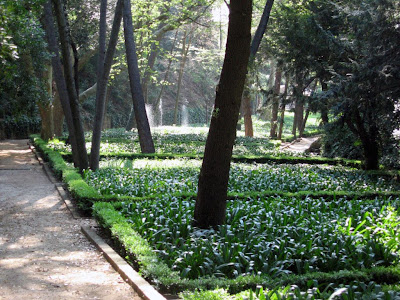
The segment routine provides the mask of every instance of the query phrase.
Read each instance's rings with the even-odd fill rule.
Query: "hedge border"
[[[273,288],[290,284],[294,284],[305,288],[308,280],[316,280],[320,283],[345,283],[356,280],[365,282],[372,281],[379,283],[394,284],[400,282],[400,266],[394,266],[386,268],[379,267],[357,271],[342,271],[331,273],[312,273],[304,275],[288,275],[277,279],[273,279],[266,276],[253,276],[239,277],[235,279],[222,279],[210,277],[193,280],[183,279],[158,258],[146,240],[138,234],[120,214],[115,210],[115,206],[121,201],[141,201],[155,199],[160,195],[154,195],[150,197],[128,197],[102,196],[92,187],[87,184],[77,170],[67,165],[60,153],[47,147],[47,143],[36,135],[32,135],[31,139],[55,173],[57,177],[62,179],[66,183],[71,194],[77,200],[79,207],[87,212],[91,211],[102,227],[108,231],[130,258],[131,263],[139,267],[141,274],[148,279],[163,292],[177,293],[183,291],[188,291],[201,288],[206,289],[225,288],[232,294],[261,285],[268,288]],[[318,192],[310,193],[306,191],[294,193],[268,191],[263,193],[233,194],[228,195],[230,199],[247,199],[251,197],[279,196],[296,197],[324,197],[330,199],[338,197],[347,197],[351,199],[371,198],[377,196],[399,196],[400,192],[366,192],[362,193],[337,191],[327,192]],[[194,193],[176,194],[175,197],[185,197],[196,198]],[[392,174],[380,173],[384,175],[392,176]]]
[[[337,284],[344,284],[353,281],[369,282],[373,281],[379,284],[397,284],[400,280],[400,265],[388,267],[375,267],[370,269],[356,270],[345,270],[328,273],[318,272],[301,275],[285,275],[278,279],[274,279],[267,276],[249,276],[239,277],[235,279],[223,279],[212,277],[202,277],[196,280],[180,278],[179,274],[172,270],[157,256],[148,242],[135,231],[125,217],[120,214],[116,209],[117,203],[111,203],[99,202],[94,204],[94,215],[101,226],[109,232],[113,239],[117,241],[124,250],[126,255],[130,258],[131,263],[139,267],[141,274],[152,282],[162,292],[166,292],[176,294],[183,291],[193,291],[197,289],[210,290],[218,288],[222,288],[227,289],[229,293],[235,294],[248,289],[254,289],[260,285],[267,288],[272,289],[278,286],[281,287],[294,284],[302,288],[307,288],[307,282],[311,280],[317,280],[319,284],[332,283]]]
[[[142,197],[121,196],[111,195],[102,195],[92,187],[87,184],[77,170],[67,165],[64,161],[65,155],[48,147],[46,142],[41,139],[38,135],[32,135],[31,139],[38,149],[43,155],[45,160],[49,162],[50,167],[52,167],[57,177],[61,179],[66,183],[71,194],[78,203],[80,209],[89,214],[94,202],[103,201],[107,202],[124,201],[139,201],[150,200],[159,198],[161,194]],[[294,197],[299,197],[303,198],[307,197],[318,198],[323,197],[329,200],[333,200],[338,197],[345,197],[349,199],[363,199],[383,196],[386,197],[394,196],[395,197],[400,196],[400,191],[394,192],[357,192],[335,191],[319,191],[313,192],[305,191],[293,192],[271,191],[263,192],[233,193],[228,193],[228,200],[239,199],[245,200],[249,198],[258,198],[271,196]],[[161,159],[183,157],[199,159],[199,156],[166,154],[123,154],[118,157],[127,158],[146,158]],[[383,176],[396,176],[396,173],[381,171],[368,172],[368,173]],[[189,197],[195,199],[196,193],[176,193],[172,196],[181,197]],[[337,162],[340,160],[332,160]],[[106,156],[109,157],[116,157],[114,156]]]

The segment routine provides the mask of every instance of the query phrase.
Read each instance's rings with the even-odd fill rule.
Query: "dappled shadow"
[[[131,288],[125,284],[106,262],[99,263],[100,255],[86,239],[80,231],[80,223],[71,217],[53,185],[48,179],[39,165],[35,162],[36,166],[32,168],[27,168],[27,162],[34,160],[33,154],[22,149],[12,151],[3,149],[12,147],[12,143],[6,146],[0,142],[0,154],[9,153],[0,157],[0,165],[6,160],[15,162],[7,165],[7,169],[0,169],[0,299],[133,299],[135,295]],[[18,162],[24,168],[18,168]],[[20,158],[16,160],[12,156]]]

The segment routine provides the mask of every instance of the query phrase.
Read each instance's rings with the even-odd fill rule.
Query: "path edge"
[[[166,298],[156,291],[154,287],[151,285],[144,279],[118,254],[100,237],[96,234],[93,230],[86,226],[81,226],[81,230],[84,234],[95,246],[103,255],[105,258],[120,275],[126,282],[132,286],[139,296],[146,300],[166,300]]]

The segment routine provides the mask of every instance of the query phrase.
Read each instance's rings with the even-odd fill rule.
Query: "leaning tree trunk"
[[[52,62],[54,78],[56,85],[60,102],[64,113],[70,137],[73,159],[75,167],[79,167],[79,154],[77,144],[75,137],[75,130],[72,115],[69,97],[67,90],[66,84],[64,79],[62,66],[60,60],[58,46],[55,33],[53,15],[52,11],[51,0],[50,0],[44,4],[44,28],[46,33],[46,37],[50,54],[52,54]]]
[[[160,106],[161,98],[166,84],[162,84],[157,98],[154,104],[153,109],[158,113],[154,114],[159,117],[155,118],[161,122],[157,123],[161,126],[162,126],[162,121],[161,123],[162,117],[162,108],[158,110],[159,104]],[[173,54],[178,34],[178,30],[176,30],[173,43],[170,52],[170,56],[165,74],[164,73],[164,78],[163,82],[167,82],[172,62],[174,57]]]
[[[230,9],[228,35],[224,62],[219,83],[216,90],[215,106],[213,112],[208,136],[206,144],[203,162],[199,178],[198,191],[194,214],[194,225],[202,228],[215,227],[223,223],[225,219],[227,192],[229,174],[233,145],[236,135],[236,126],[238,118],[250,51],[252,4],[252,0],[230,0]]]
[[[136,48],[133,33],[131,6],[130,0],[124,0],[123,10],[124,32],[126,52],[130,85],[138,131],[140,144],[142,153],[154,153],[155,149],[145,108],[145,104],[141,87],[140,78],[136,53]]]
[[[277,125],[278,119],[279,101],[280,87],[282,75],[282,71],[280,67],[278,67],[276,71],[275,78],[275,84],[273,93],[272,110],[271,120],[270,137],[272,138],[276,138],[277,136]]]
[[[115,50],[118,40],[118,35],[120,28],[122,17],[122,12],[123,4],[122,0],[118,0],[115,11],[115,14],[112,28],[108,47],[106,52],[105,48],[106,22],[106,10],[107,0],[102,0],[102,7],[99,43],[100,47],[99,51],[98,72],[98,78],[96,96],[96,112],[93,132],[91,153],[90,162],[90,166],[93,171],[99,168],[101,132],[103,125],[105,106],[107,91],[107,86],[113,60]]]
[[[252,41],[251,44],[249,60],[249,65],[250,70],[253,67],[255,56],[258,50],[263,36],[266,30],[274,0],[267,0],[266,4],[264,8],[262,16]],[[252,137],[254,134],[252,118],[251,103],[250,87],[251,81],[247,78],[242,99],[243,105],[242,103],[245,129],[245,136]],[[248,73],[247,77],[250,76]]]
[[[65,84],[68,96],[74,129],[74,134],[71,138],[76,140],[76,146],[78,162],[78,167],[81,172],[88,167],[88,158],[85,143],[84,132],[80,116],[78,96],[75,85],[70,57],[68,38],[67,27],[65,18],[65,14],[61,0],[53,0],[55,10],[62,53],[62,60],[64,67]],[[58,87],[58,91],[61,92],[61,87]],[[64,113],[66,115],[65,110]]]

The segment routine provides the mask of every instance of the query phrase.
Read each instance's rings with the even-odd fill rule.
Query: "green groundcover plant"
[[[230,173],[229,192],[234,193],[261,192],[270,190],[288,192],[308,191],[312,192],[321,191],[355,191],[359,192],[374,191],[385,191],[398,190],[400,186],[389,177],[371,175],[363,171],[341,167],[318,165],[294,164],[251,164],[233,163]],[[196,193],[197,184],[201,161],[197,160],[178,159],[166,160],[143,160],[108,160],[101,163],[102,168],[95,172],[87,171],[84,176],[86,181],[104,195],[124,195],[136,197],[144,197],[156,194]]]
[[[387,199],[355,200],[339,199],[335,201],[327,202],[322,199],[271,198],[265,199],[250,199],[246,201],[228,201],[226,223],[217,229],[201,230],[191,226],[194,206],[194,201],[166,197],[155,201],[121,203],[121,214],[127,218],[137,232],[146,238],[161,258],[174,270],[178,271],[182,277],[194,279],[203,276],[234,278],[245,275],[264,274],[273,277],[285,274],[303,274],[311,272],[324,272],[368,268],[379,266],[388,266],[399,262],[400,239],[399,230],[400,219],[397,211],[400,203],[400,199]]]

